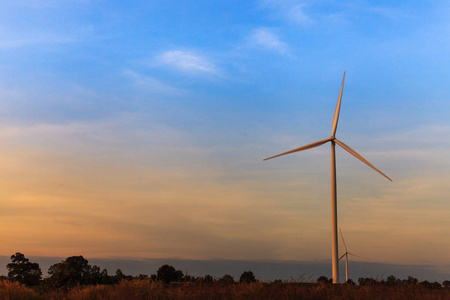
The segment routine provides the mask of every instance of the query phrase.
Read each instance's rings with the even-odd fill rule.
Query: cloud
[[[274,12],[279,17],[285,18],[290,21],[295,23],[302,24],[308,24],[313,22],[310,16],[305,13],[305,7],[307,7],[307,3],[299,3],[298,1],[286,0],[264,0],[261,2],[263,7],[268,8]]]
[[[144,76],[134,71],[130,70],[126,70],[122,73],[130,79],[131,79],[136,86],[150,92],[158,94],[169,94],[178,96],[184,94],[182,90],[163,83],[149,76]]]
[[[372,6],[362,3],[333,3],[317,1],[279,0],[261,0],[261,7],[269,10],[272,17],[305,26],[305,25],[329,23],[338,24],[348,24],[350,19],[356,16],[360,16],[364,14],[375,15],[379,17],[392,20],[396,20],[407,17],[407,13],[395,8],[388,6]]]
[[[309,16],[308,17],[304,11],[305,4],[298,4],[287,9],[285,13],[290,20],[301,24],[307,24],[312,22],[312,20]]]
[[[52,35],[54,36],[48,35],[40,35],[42,36],[23,38],[4,38],[0,43],[0,48],[12,48],[27,47],[33,45],[41,45],[46,46],[49,44],[61,44],[72,43],[81,41],[81,39]]]
[[[275,51],[284,54],[288,52],[288,46],[277,37],[270,29],[266,28],[259,28],[255,30],[254,31],[250,38],[252,43],[261,46],[265,47],[267,49]]]
[[[204,57],[194,53],[186,51],[176,50],[170,50],[172,51],[167,51],[161,54],[158,58],[159,63],[165,65],[170,66],[174,68],[184,72],[195,73],[204,73],[217,74],[218,72],[217,68],[214,64]]]

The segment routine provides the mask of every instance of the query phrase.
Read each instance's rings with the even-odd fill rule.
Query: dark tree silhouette
[[[398,284],[401,281],[398,279],[393,275],[389,275],[391,276],[388,276],[386,280],[386,284],[389,286],[393,286]]]
[[[7,264],[8,273],[8,277],[12,278],[12,279],[17,281],[28,286],[38,285],[42,275],[42,272],[40,268],[38,263],[31,263],[28,258],[25,258],[24,254],[17,252],[16,254],[11,256],[12,263]]]
[[[205,275],[203,279],[203,282],[208,284],[212,284],[214,282],[214,278],[210,275]]]
[[[405,285],[412,286],[417,285],[418,281],[419,280],[411,276],[408,276],[408,278],[403,280],[403,282]]]
[[[126,275],[122,272],[120,268],[118,268],[115,273],[114,280],[117,283],[126,278]]]
[[[348,285],[355,285],[355,282],[353,280],[349,278],[347,282],[345,283]]]
[[[174,282],[175,281],[179,281],[183,278],[183,274],[181,270],[177,270],[172,266],[166,264],[166,265],[161,266],[157,271],[157,279],[166,283]]]
[[[93,265],[90,270],[90,279],[92,284],[100,284],[102,281],[102,276],[100,267],[96,265]]]
[[[230,285],[228,284],[233,284],[235,283],[234,279],[231,275],[227,274],[226,274],[222,276],[223,277],[219,279],[219,281],[221,284]]]
[[[49,282],[52,287],[65,287],[69,288],[77,285],[81,285],[94,284],[95,282],[91,273],[92,268],[88,263],[88,261],[81,256],[72,256],[61,262],[53,265],[50,267],[48,272],[50,275]]]
[[[107,270],[108,269],[103,269],[100,274],[101,278],[101,284],[113,284],[113,280],[112,276],[109,276]]]
[[[239,280],[240,283],[248,283],[255,282],[256,280],[254,275],[252,271],[246,271],[242,273]]]
[[[324,283],[322,284],[332,283],[332,279],[329,279],[325,276],[321,276],[315,281],[318,283]]]

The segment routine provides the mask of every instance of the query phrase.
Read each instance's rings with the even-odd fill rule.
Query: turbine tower
[[[304,146],[299,147],[289,151],[264,159],[267,160],[281,156],[317,147],[331,141],[331,200],[332,234],[332,273],[333,283],[339,283],[338,258],[338,245],[337,222],[337,201],[336,178],[335,144],[337,144],[345,150],[391,181],[393,180],[376,168],[369,162],[349,146],[338,140],[335,136],[337,128],[340,110],[342,95],[346,72],[345,70],[343,77],[342,83],[339,96],[334,115],[332,127],[332,132],[330,137]]]
[[[341,236],[345,251],[345,253],[338,259],[340,260],[345,256],[346,274],[346,282],[348,282],[348,256],[349,254],[354,256],[366,259],[368,259],[368,258],[352,253],[348,252],[343,236],[341,229],[339,229]]]

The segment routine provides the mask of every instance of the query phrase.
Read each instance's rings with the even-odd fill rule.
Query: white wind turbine
[[[341,236],[345,251],[345,253],[338,259],[341,260],[345,255],[346,273],[346,282],[348,282],[348,255],[352,255],[358,257],[366,259],[370,259],[353,253],[348,252],[343,236],[341,229],[339,229]]]
[[[332,229],[332,273],[333,283],[339,283],[338,256],[338,245],[337,222],[337,201],[336,178],[335,144],[337,144],[345,150],[357,158],[382,175],[391,181],[393,180],[376,168],[359,154],[354,150],[344,143],[338,140],[335,136],[337,128],[340,110],[343,89],[346,71],[344,73],[342,83],[332,125],[332,132],[330,137],[283,153],[264,159],[266,160],[285,155],[317,147],[331,141],[331,195]]]

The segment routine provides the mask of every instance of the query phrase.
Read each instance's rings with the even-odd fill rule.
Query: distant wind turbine
[[[340,231],[341,236],[345,251],[345,253],[338,259],[341,260],[345,255],[346,273],[346,282],[348,282],[348,255],[352,255],[358,257],[366,259],[370,259],[353,253],[348,252],[343,236],[341,229],[339,229]]]
[[[345,70],[343,77],[342,83],[332,125],[332,133],[330,137],[283,153],[264,159],[267,160],[288,154],[297,152],[317,147],[331,141],[331,190],[332,224],[332,273],[333,283],[339,283],[338,248],[337,219],[337,201],[336,178],[335,144],[337,144],[345,150],[391,181],[393,180],[376,168],[369,162],[354,150],[344,143],[335,138],[338,122],[340,110],[341,102],[346,71]]]

